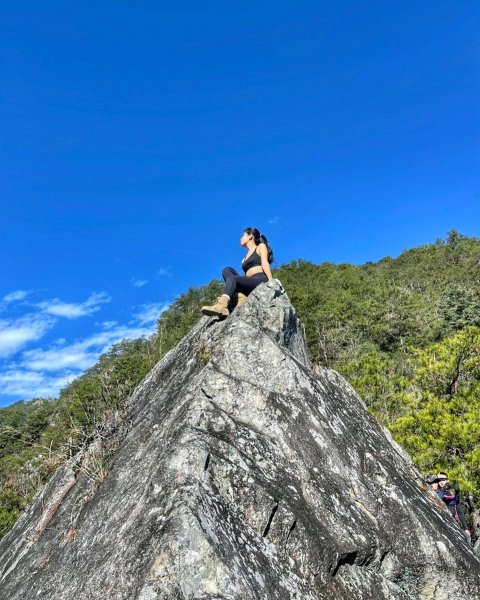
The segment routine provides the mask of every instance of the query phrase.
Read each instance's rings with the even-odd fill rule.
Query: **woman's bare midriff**
[[[254,267],[253,267],[246,272],[246,276],[248,277],[261,273],[263,273],[263,268],[260,266],[256,266]]]

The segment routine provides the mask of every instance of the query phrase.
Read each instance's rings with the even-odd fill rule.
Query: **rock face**
[[[47,600],[297,599],[474,600],[480,598],[480,562],[469,549],[451,517],[421,485],[421,481],[409,458],[367,412],[363,403],[344,379],[331,370],[311,371],[299,320],[280,284],[274,281],[261,286],[226,321],[204,318],[147,376],[131,397],[129,425],[106,467],[95,463],[95,449],[89,449],[62,466],[0,545],[0,597],[4,600]]]

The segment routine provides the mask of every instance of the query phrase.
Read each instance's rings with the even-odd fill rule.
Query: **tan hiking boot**
[[[240,306],[244,304],[247,299],[247,296],[242,293],[239,292],[237,295],[237,302],[236,306]]]
[[[204,315],[213,316],[228,316],[229,314],[228,306],[229,300],[222,296],[217,299],[217,302],[211,306],[203,306],[201,310]]]

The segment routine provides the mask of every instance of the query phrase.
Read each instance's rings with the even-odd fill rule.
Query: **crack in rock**
[[[276,512],[277,512],[279,505],[278,501],[275,500],[276,504],[274,506],[272,510],[265,528],[264,529],[262,536],[264,538],[266,538],[270,530],[272,522]]]

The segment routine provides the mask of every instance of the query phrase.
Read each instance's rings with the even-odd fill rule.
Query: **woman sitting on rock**
[[[246,228],[240,240],[241,246],[246,247],[248,251],[242,262],[242,269],[246,275],[242,276],[232,267],[224,268],[222,274],[225,284],[224,292],[217,300],[216,304],[202,307],[202,313],[206,315],[229,316],[229,303],[233,297],[237,295],[237,306],[243,304],[250,293],[260,284],[272,279],[270,264],[273,260],[273,254],[266,237],[255,228]]]

